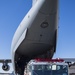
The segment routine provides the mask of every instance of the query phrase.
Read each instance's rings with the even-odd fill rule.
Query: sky
[[[11,59],[11,44],[13,36],[17,28],[24,17],[32,6],[32,0],[0,0],[0,59]],[[59,26],[58,33],[57,48],[53,58],[75,58],[75,0],[59,0],[59,17],[58,24]],[[3,64],[0,64],[0,72],[3,72],[5,71],[2,71],[1,66]],[[13,71],[12,70],[12,67],[11,69],[9,72]],[[10,63],[11,68],[12,66]]]

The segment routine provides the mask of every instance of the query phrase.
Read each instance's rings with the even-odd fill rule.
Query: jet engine
[[[5,71],[9,71],[10,67],[7,63],[3,63],[2,69]]]

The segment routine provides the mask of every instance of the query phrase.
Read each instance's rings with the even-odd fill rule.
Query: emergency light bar
[[[42,59],[38,58],[34,60],[37,62],[64,62],[64,60],[62,59]]]

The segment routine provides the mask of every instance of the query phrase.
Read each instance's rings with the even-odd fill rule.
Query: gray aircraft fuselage
[[[52,58],[54,53],[56,50],[57,33],[58,27],[58,0],[33,0],[33,5],[29,12],[27,14],[22,21],[19,26],[15,33],[13,38],[11,47],[12,53],[12,59],[13,59],[12,61],[14,70],[16,74],[19,73],[17,74],[24,75],[21,73],[23,73],[26,63],[30,60],[36,58],[50,58],[50,59]]]

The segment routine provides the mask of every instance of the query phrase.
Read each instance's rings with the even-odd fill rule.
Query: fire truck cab
[[[62,60],[53,59],[51,60],[45,60],[39,59],[37,60],[31,60],[28,64],[26,69],[25,70],[25,75],[68,75],[68,64],[66,63]]]

